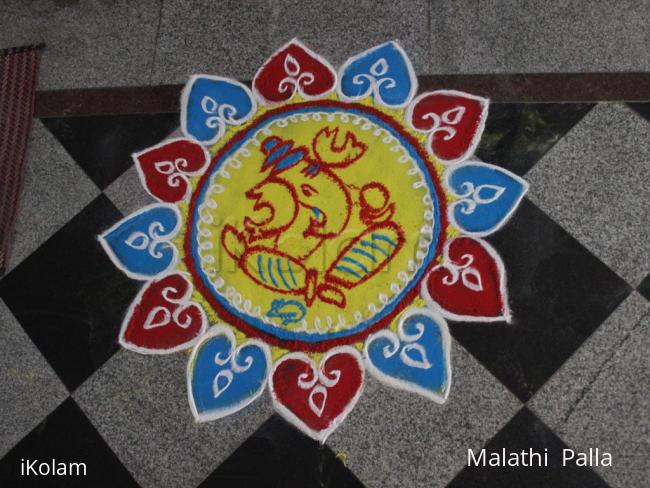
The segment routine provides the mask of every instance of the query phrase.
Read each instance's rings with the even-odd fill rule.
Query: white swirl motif
[[[384,358],[389,359],[399,351],[400,360],[407,366],[420,369],[430,369],[432,365],[427,356],[425,348],[417,342],[424,335],[425,325],[421,322],[417,322],[415,325],[416,332],[412,334],[407,333],[404,327],[406,320],[401,320],[398,326],[397,335],[389,331],[385,332],[381,335],[391,343],[384,347],[382,351]]]
[[[499,199],[506,189],[505,187],[489,184],[484,184],[474,187],[472,182],[466,181],[461,184],[462,193],[458,194],[459,198],[458,205],[462,205],[461,212],[466,215],[469,215],[473,213],[478,205],[487,204],[491,203]]]
[[[427,358],[426,351],[421,344],[406,344],[400,352],[400,358],[404,364],[411,367],[421,369],[430,369],[432,365]],[[420,357],[414,357],[408,353],[413,351]]]
[[[319,418],[321,417],[325,407],[328,395],[327,390],[325,387],[319,384],[314,387],[310,393],[308,400],[309,407]],[[317,404],[317,396],[321,397],[320,405]]]
[[[167,184],[171,187],[175,188],[180,186],[182,182],[189,183],[188,179],[186,175],[189,164],[186,158],[178,158],[173,161],[164,160],[154,163],[154,167],[156,171],[163,175],[167,175]]]
[[[213,381],[213,395],[216,400],[221,394],[225,392],[232,383],[234,377],[233,372],[227,369],[219,371],[215,377]],[[220,380],[225,380],[220,384]]]
[[[133,232],[126,240],[125,244],[134,249],[138,250],[142,250],[147,249],[150,239],[148,235],[140,231]]]
[[[225,103],[219,103],[213,98],[207,95],[205,95],[201,100],[200,106],[206,115],[215,114],[206,118],[205,123],[207,127],[218,129],[216,138],[220,138],[224,134],[226,124],[233,125],[237,124],[241,121],[235,118],[237,111],[233,105]]]
[[[312,364],[309,372],[300,374],[297,379],[297,383],[300,388],[304,390],[311,390],[308,397],[308,404],[310,408],[315,415],[320,418],[325,408],[328,396],[327,389],[336,385],[339,381],[341,377],[341,370],[333,370],[329,372],[329,375],[320,368],[317,373]]]
[[[157,306],[152,308],[149,312],[144,322],[143,329],[148,330],[173,324],[181,328],[186,329],[192,324],[192,317],[188,314],[183,321],[180,316],[193,305],[186,300],[191,296],[191,290],[188,288],[184,294],[177,298],[170,296],[170,293],[178,294],[179,290],[172,286],[167,286],[161,291],[161,295],[168,304],[176,305],[175,307],[163,306]]]
[[[460,259],[465,261],[459,265],[449,262],[441,265],[450,272],[450,276],[444,276],[441,281],[444,285],[451,286],[457,283],[459,279],[460,279],[465,287],[476,292],[483,290],[482,278],[480,272],[475,268],[470,266],[474,260],[474,256],[465,253]]]
[[[369,88],[363,96],[364,96],[371,92],[376,96],[379,96],[379,91],[381,88],[390,89],[397,87],[396,79],[385,75],[388,73],[389,67],[387,60],[382,57],[377,60],[370,68],[369,73],[360,73],[353,76],[352,83],[355,85],[363,86],[366,82],[369,84]]]
[[[294,57],[289,54],[287,54],[284,60],[284,70],[287,75],[278,83],[278,90],[280,93],[284,93],[290,90],[300,89],[301,86],[307,86],[311,84],[315,81],[315,75],[311,72],[305,71],[301,73],[301,67],[298,61]]]
[[[158,306],[151,309],[148,314],[143,325],[143,329],[148,330],[164,326],[170,323],[171,317],[172,315],[168,308],[160,306]]]
[[[229,337],[226,336],[230,344],[230,349],[227,355],[223,357],[222,352],[217,352],[214,357],[214,363],[218,366],[227,366],[230,362],[230,369],[223,369],[218,372],[213,380],[213,394],[215,399],[225,392],[232,383],[235,373],[241,373],[247,371],[252,365],[254,361],[253,357],[249,355],[245,356],[241,365],[239,362],[242,351],[248,344],[245,343],[234,349]],[[226,380],[220,382],[220,380]]]
[[[442,132],[447,133],[442,137],[445,142],[456,136],[456,129],[452,127],[459,124],[466,110],[465,107],[459,105],[442,113],[442,117],[434,112],[429,112],[421,116],[423,120],[429,119],[433,121],[433,126],[430,131],[432,135],[438,132]]]
[[[141,231],[136,231],[130,234],[125,241],[125,244],[130,247],[137,250],[146,250],[150,256],[156,259],[160,259],[164,257],[160,248],[167,248],[169,245],[164,238],[165,236],[165,230],[160,222],[152,222],[149,226],[147,235]],[[157,233],[158,230],[162,231],[162,234]]]

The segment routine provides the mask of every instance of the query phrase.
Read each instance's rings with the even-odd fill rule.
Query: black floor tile
[[[129,279],[111,263],[95,237],[123,216],[104,195],[100,195],[17,267],[0,281],[0,296],[71,392],[118,350],[117,338],[122,318],[140,286],[137,282]]]
[[[553,145],[578,123],[595,104],[565,103],[528,104],[516,103],[496,103],[490,105],[487,123],[479,146],[476,153],[481,160],[501,166],[521,176],[531,169]]]
[[[645,102],[647,103],[628,103],[628,106],[631,108],[643,117],[648,121],[650,121],[650,102]]]
[[[274,415],[268,420],[201,484],[200,488],[335,488],[363,488],[362,484],[342,463],[329,448],[305,436],[278,416]]]
[[[590,467],[577,466],[570,462],[565,466],[562,465],[562,452],[569,447],[528,410],[524,407],[496,436],[485,445],[486,457],[492,452],[501,453],[504,448],[507,453],[533,450],[543,454],[546,448],[548,452],[548,467],[527,466],[512,467],[478,466],[465,467],[448,486],[448,488],[524,488],[609,488],[608,484]],[[475,457],[480,454],[475,450]]]
[[[637,290],[640,293],[648,300],[650,300],[650,274],[648,274],[638,287]]]
[[[509,299],[514,320],[512,324],[450,323],[452,335],[525,403],[538,389],[631,292],[631,287],[526,198],[511,221],[501,230],[488,239],[501,255],[507,271]]]
[[[0,486],[9,488],[52,487],[135,488],[139,486],[117,457],[76,404],[72,398],[68,398],[53,412],[14,447],[0,462]],[[55,459],[55,465],[60,470],[60,463],[86,463],[86,476],[69,476],[35,475],[23,462],[23,472],[30,475],[21,475],[21,460],[40,460],[35,466],[37,470],[41,462],[51,464]],[[44,466],[40,473],[46,473]],[[78,468],[72,468],[74,473]]]
[[[160,142],[180,125],[178,113],[171,114],[146,114],[103,116],[50,118],[42,119],[43,123],[61,143],[74,160],[81,166],[92,180],[103,190],[132,165],[131,154]]]

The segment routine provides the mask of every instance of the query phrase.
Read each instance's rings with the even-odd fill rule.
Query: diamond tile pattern
[[[178,127],[178,114],[162,114],[156,115],[138,114],[136,115],[125,115],[90,117],[53,118],[43,119],[44,124],[100,189],[104,189],[133,164],[131,157],[132,153],[146,148],[157,143]]]
[[[642,459],[623,457],[632,446],[643,452],[637,420],[647,408],[642,382],[647,380],[647,313],[650,285],[644,205],[649,126],[640,106],[575,104],[525,105],[493,105],[478,156],[531,179],[531,194],[509,224],[489,239],[507,264],[513,325],[452,323],[454,384],[448,403],[441,407],[414,395],[389,389],[370,378],[358,406],[322,447],[274,415],[267,396],[223,421],[195,424],[189,412],[184,384],[186,354],[147,358],[118,348],[116,339],[123,315],[141,285],[117,271],[97,244],[96,235],[149,199],[138,187],[129,154],[161,140],[179,125],[175,114],[47,119],[35,128],[32,161],[34,195],[44,194],[42,205],[37,197],[26,197],[18,226],[33,233],[10,273],[0,280],[0,316],[3,328],[0,392],[12,405],[3,409],[0,434],[0,486],[62,486],[59,479],[19,477],[20,458],[56,459],[88,463],[88,477],[66,479],[65,486],[217,487],[383,487],[387,486],[440,487],[578,486],[583,487],[640,486],[647,477]],[[466,468],[467,448],[493,450],[548,449],[552,467],[544,470]],[[605,443],[621,463],[618,469],[558,467],[558,457],[566,446],[583,449]],[[162,43],[154,73],[167,64],[169,38]],[[57,163],[47,167],[46,148],[51,147]],[[56,187],[41,183],[57,174]],[[163,15],[163,32],[174,23]]]
[[[305,436],[277,415],[273,415],[255,432],[201,484],[200,488],[218,487],[223,488],[259,488],[268,487],[270,482],[274,486],[280,486],[284,488],[363,488],[363,484],[346,468],[340,458],[329,448]]]
[[[121,350],[75,392],[75,398],[99,431],[141,485],[146,488],[196,486],[273,413],[267,396],[223,422],[196,423],[190,413],[185,384],[185,372],[188,356],[183,353],[167,356],[145,356]]]
[[[611,467],[600,467],[594,468],[607,480],[615,486],[628,487],[642,486],[650,476],[650,468],[646,461],[646,454],[650,449],[650,441],[643,431],[642,421],[650,407],[647,391],[650,384],[650,360],[647,353],[650,342],[650,302],[635,293],[624,302],[562,367],[531,401],[531,406],[547,424],[565,440],[577,449],[587,451],[590,447],[616,453],[616,458]]]
[[[603,321],[631,291],[631,287],[595,257],[570,235],[528,200],[524,200],[511,220],[503,229],[487,238],[505,261],[508,274],[508,290],[513,319],[513,324],[498,323],[483,325],[468,323],[450,323],[452,335],[523,401],[527,401],[534,393]]]
[[[0,462],[0,486],[23,487],[59,487],[82,488],[89,487],[106,488],[119,486],[121,488],[138,488],[137,483],[100,436],[92,424],[84,415],[72,398],[68,398],[9,452]],[[30,475],[20,475],[22,459],[31,460],[52,464],[52,460],[68,463],[78,463],[82,462],[86,464],[85,476],[43,476],[35,475],[25,470]],[[44,467],[39,473],[46,472]]]
[[[0,296],[71,392],[118,350],[116,339],[124,312],[138,291],[140,283],[131,280],[117,270],[101,248],[96,236],[122,217],[106,196],[100,195],[10,273],[0,281]]]
[[[531,184],[530,198],[592,252],[635,287],[650,273],[650,206],[646,204],[650,199],[650,145],[641,142],[650,140],[650,123],[622,104],[601,104],[593,109],[566,137],[552,148],[527,175]]]
[[[452,350],[452,391],[445,405],[435,404],[423,397],[383,386],[372,378],[368,378],[359,402],[343,424],[327,441],[338,452],[346,452],[349,466],[367,487],[378,488],[399,487],[426,488],[445,485],[463,465],[467,448],[472,447],[477,449],[494,435],[520,409],[521,403],[469,353],[455,343]]]
[[[571,128],[592,109],[593,104],[559,103],[531,104],[494,103],[489,106],[489,117],[476,154],[481,160],[492,164],[496,164],[522,176]]]
[[[650,275],[649,273],[646,277],[637,288],[638,292],[642,294],[646,299],[650,300]]]
[[[43,242],[87,205],[90,201],[99,195],[100,191],[58,141],[44,126],[39,120],[35,119],[28,149],[29,163],[27,167],[23,192],[21,198],[8,270],[12,269],[26,257],[36,250]]]
[[[61,402],[69,395],[64,386],[4,303],[0,299],[0,372],[0,395],[2,399],[2,413],[0,417],[0,457],[3,455]]]

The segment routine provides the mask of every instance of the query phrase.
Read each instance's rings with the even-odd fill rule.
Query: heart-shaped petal
[[[442,263],[434,267],[422,284],[422,295],[431,307],[445,317],[451,320],[484,322],[510,320],[510,312],[507,299],[505,270],[501,259],[494,249],[484,241],[464,236],[450,240],[445,245]]]
[[[389,330],[382,330],[372,335],[367,339],[365,347],[366,364],[369,371],[381,381],[392,387],[420,394],[439,403],[443,403],[448,395],[451,383],[450,346],[450,337],[446,322],[439,316],[426,308],[413,308],[406,311],[399,321],[397,334]]]
[[[256,111],[256,103],[249,88],[237,81],[222,77],[203,75],[195,75],[190,78],[183,91],[181,99],[181,126],[183,133],[207,145],[214,143],[222,137],[228,125],[239,125],[249,119]]]
[[[447,186],[459,199],[453,202],[448,208],[448,218],[454,225],[468,234],[479,236],[485,236],[497,230],[504,225],[516,209],[528,189],[528,183],[518,176],[505,169],[479,162],[470,162],[454,167],[447,172],[446,178]]]
[[[119,340],[120,344],[125,348],[144,354],[165,354],[189,348],[205,330],[206,320],[203,310],[198,304],[191,302],[192,286],[188,280],[180,273],[172,273],[145,285],[133,302],[123,322]]]
[[[417,79],[408,56],[397,42],[390,41],[374,47],[349,59],[345,62],[340,71],[339,78],[338,92],[342,99],[357,100],[372,94],[376,103],[393,108],[406,106],[411,100],[417,90]]]
[[[152,196],[163,202],[175,203],[188,198],[190,189],[188,177],[200,174],[210,160],[210,156],[206,148],[191,139],[180,138],[166,141],[138,153],[133,154],[133,159],[143,185]]]
[[[173,205],[161,204],[155,204],[143,208],[135,213],[123,219],[99,236],[99,241],[106,252],[115,265],[131,278],[146,280],[160,275],[174,266],[177,260],[177,250],[171,242],[179,230],[181,218],[177,208]]]
[[[360,353],[350,346],[341,346],[332,349],[322,358],[318,370],[310,358],[305,353],[291,353],[284,356],[277,362],[270,379],[270,391],[277,411],[287,420],[313,438],[323,443],[331,432],[336,429],[355,405],[361,393],[364,376]]]
[[[488,114],[489,100],[462,92],[451,90],[440,90],[419,95],[406,110],[406,119],[413,128],[419,131],[429,133],[428,148],[429,152],[435,155],[442,163],[453,164],[466,159],[473,154],[480,140]]]
[[[261,394],[265,386],[270,368],[270,353],[267,345],[257,340],[249,340],[238,346],[233,332],[226,325],[217,325],[210,328],[193,350],[188,364],[187,375],[188,397],[192,411],[197,421],[206,421],[225,417],[247,406]]]
[[[280,103],[289,100],[297,91],[304,99],[311,99],[322,98],[332,91],[336,85],[336,72],[327,61],[295,39],[294,39],[274,53],[257,72],[252,83],[254,93],[262,104]]]

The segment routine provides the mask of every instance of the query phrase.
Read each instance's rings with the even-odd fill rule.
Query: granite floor
[[[408,52],[419,74],[644,71],[650,69],[649,35],[646,21],[650,16],[650,2],[631,0],[583,0],[535,2],[516,0],[331,0],[259,0],[143,0],[136,2],[125,0],[0,0],[0,46],[6,47],[39,42],[48,43],[39,85],[41,89],[101,86],[141,85],[184,82],[189,73],[205,72],[250,79],[260,64],[277,48],[295,36],[314,47],[336,65],[355,53],[388,39],[398,39]]]
[[[0,352],[2,411],[0,418],[0,486],[16,486],[16,468],[21,458],[84,458],[93,466],[92,477],[65,486],[184,487],[474,487],[604,487],[637,488],[650,478],[648,423],[650,284],[650,189],[650,128],[647,105],[603,104],[493,104],[478,156],[527,178],[532,190],[511,222],[488,239],[501,253],[508,269],[515,324],[484,327],[452,321],[454,384],[449,402],[442,406],[389,389],[370,379],[356,409],[323,447],[307,438],[274,414],[267,399],[221,421],[196,425],[188,413],[184,377],[186,356],[144,357],[119,348],[116,339],[122,315],[140,286],[117,271],[99,247],[95,235],[149,200],[140,187],[129,154],[176,133],[179,114],[162,114],[50,118],[34,121],[29,168],[10,270],[0,281]],[[466,451],[484,446],[490,450],[536,448],[558,453],[567,446],[583,451],[595,446],[612,453],[614,466],[559,468],[556,455],[546,470],[466,468]],[[165,1],[159,14],[157,53],[171,52],[184,34],[165,35],[175,21]],[[207,12],[196,13],[197,38],[211,26]],[[188,68],[184,63],[204,60],[183,60],[165,75],[173,78]],[[433,15],[435,2],[420,6],[414,17]],[[162,75],[155,63],[140,84]],[[31,9],[32,17],[55,15],[54,11]],[[245,9],[247,22],[254,22],[253,10]],[[152,19],[138,16],[137,20],[150,27]],[[234,56],[216,48],[215,56]],[[252,57],[267,53],[250,48]]]

